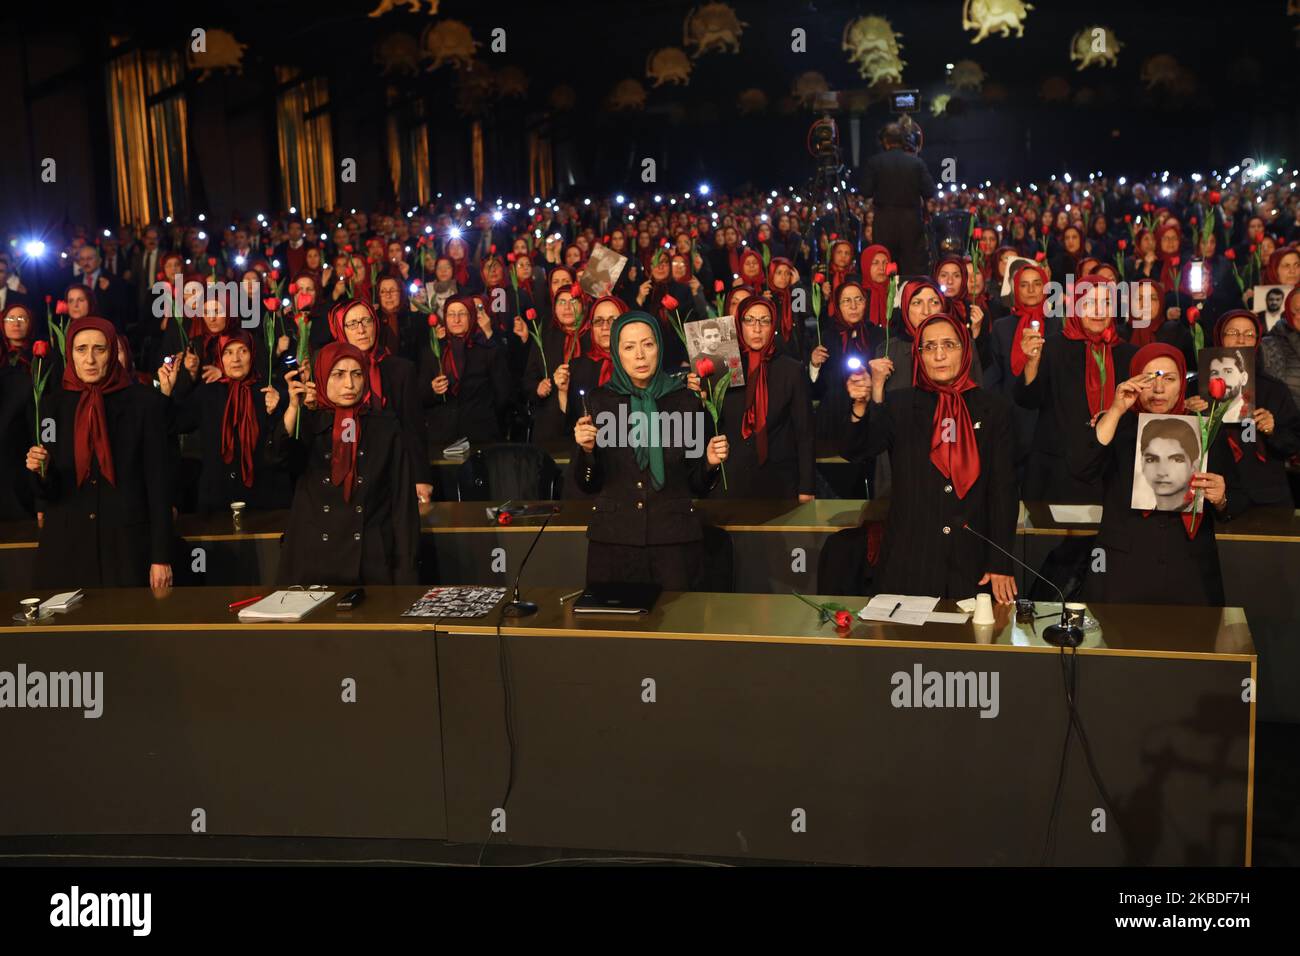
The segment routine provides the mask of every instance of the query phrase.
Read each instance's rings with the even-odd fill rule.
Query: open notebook
[[[254,604],[240,610],[238,616],[241,621],[298,621],[333,597],[336,592],[321,590],[278,590]]]

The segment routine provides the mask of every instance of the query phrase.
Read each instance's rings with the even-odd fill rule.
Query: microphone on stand
[[[520,600],[520,583],[523,572],[534,549],[551,518],[560,511],[558,507],[553,507],[547,513],[520,565],[513,587],[513,599],[503,607],[502,613],[507,617],[519,617],[530,616],[538,611],[538,605],[534,602]]]
[[[1042,636],[1046,643],[1059,647],[1078,647],[1084,640],[1083,628],[1068,622],[1064,592],[1053,582],[1046,578],[1014,555],[984,535],[976,531],[963,521],[962,528],[993,547],[1008,557],[1018,565],[1049,585],[1061,598],[1061,617],[1059,623],[1050,625],[1045,628]]]

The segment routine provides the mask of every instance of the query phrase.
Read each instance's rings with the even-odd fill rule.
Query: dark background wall
[[[961,94],[943,118],[921,113],[927,160],[955,157],[960,180],[1011,179],[1096,169],[1139,175],[1166,168],[1188,171],[1228,167],[1247,155],[1294,161],[1300,155],[1296,36],[1282,0],[1244,0],[1227,9],[1185,4],[1137,4],[1104,0],[1085,6],[1040,2],[1026,19],[1024,39],[990,38],[975,46],[962,30],[959,0],[902,3],[736,2],[745,27],[740,55],[711,53],[695,61],[690,86],[649,89],[645,111],[610,114],[601,105],[611,86],[627,76],[643,80],[647,53],[682,43],[682,22],[692,2],[567,3],[562,10],[442,0],[439,17],[464,20],[484,45],[477,54],[491,68],[517,64],[531,81],[525,100],[490,103],[476,115],[484,129],[487,197],[522,195],[527,188],[527,133],[539,128],[550,133],[558,189],[638,192],[641,157],[656,158],[660,190],[686,190],[705,180],[718,188],[802,184],[811,172],[803,141],[812,113],[781,109],[795,77],[806,69],[823,72],[834,90],[862,89],[840,46],[844,23],[863,13],[885,14],[902,37],[905,83],[930,96],[946,91],[944,63],[973,58],[1006,98],[991,102],[979,94]],[[372,50],[392,32],[419,33],[432,19],[405,10],[373,19],[364,15],[377,0],[337,3],[265,2],[237,7],[201,2],[178,6],[25,6],[0,29],[0,85],[6,90],[0,175],[0,219],[10,230],[74,221],[106,224],[115,218],[104,85],[110,34],[125,35],[142,47],[182,49],[193,26],[221,27],[248,45],[242,73],[188,78],[191,159],[190,208],[217,218],[279,209],[273,66],[288,63],[328,77],[336,159],[356,158],[359,181],[337,186],[341,206],[369,207],[392,198],[386,158],[387,86],[398,88],[402,117],[420,100],[429,119],[433,188],[463,197],[471,190],[470,117],[455,109],[460,77],[450,66],[414,78],[382,76]],[[1096,24],[1110,26],[1123,44],[1117,68],[1075,72],[1067,57],[1074,32]],[[1195,76],[1195,93],[1182,97],[1146,92],[1138,76],[1143,60],[1156,53],[1173,53]],[[861,159],[874,148],[875,132],[890,114],[876,101],[860,118]],[[766,91],[770,107],[759,116],[740,116],[736,95],[750,86]],[[549,93],[562,82],[577,90],[577,109],[558,113],[548,108]],[[1052,75],[1069,81],[1070,100],[1045,105],[1037,92]],[[507,29],[507,53],[493,55],[486,46],[495,25]],[[40,159],[57,158],[58,182],[40,183]],[[808,52],[791,53],[790,30],[807,29]],[[847,149],[850,116],[840,114]]]

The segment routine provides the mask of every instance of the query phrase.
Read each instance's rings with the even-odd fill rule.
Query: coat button
[[[593,512],[596,511],[596,507],[594,504],[591,509]]]
[[[229,472],[229,476],[231,479],[235,479],[237,474],[233,471]]]
[[[362,476],[358,476],[355,483],[358,485],[362,484],[364,480]]]
[[[322,542],[326,542],[330,539],[328,533],[322,533],[321,538]]]
[[[644,484],[640,481],[638,481],[636,486],[638,489],[642,489]]]
[[[324,513],[329,513],[330,509],[330,507],[327,503],[325,506],[324,504],[322,509]]]
[[[946,535],[950,534],[951,530],[949,526],[944,526],[942,529],[942,533]]]
[[[353,533],[353,541],[360,541],[362,536],[359,532]]]
[[[91,512],[93,513],[89,513],[88,518],[92,521],[96,519],[96,513]]]
[[[322,480],[324,484],[328,485],[330,482],[330,478],[327,476],[322,479]]]
[[[356,513],[361,513],[363,509],[363,508],[360,504],[356,505],[354,509]]]
[[[953,491],[953,487],[950,483],[944,487],[944,492],[950,493]]]
[[[366,452],[364,451],[366,450],[359,450],[358,452],[358,456],[364,456]]]
[[[644,503],[640,501],[639,500],[636,504],[637,509],[639,509],[639,510],[644,508]]]

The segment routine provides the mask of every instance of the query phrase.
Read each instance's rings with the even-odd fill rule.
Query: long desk
[[[855,624],[847,637],[819,624],[810,609],[786,595],[665,594],[651,615],[627,620],[573,615],[554,589],[529,589],[540,613],[497,629],[497,616],[469,621],[400,618],[421,588],[376,588],[353,613],[325,605],[301,624],[239,625],[225,606],[254,589],[91,590],[81,606],[46,623],[0,626],[0,671],[102,671],[102,717],[89,720],[74,710],[0,708],[0,745],[22,776],[0,796],[0,833],[185,834],[201,808],[207,834],[437,838],[650,853],[871,864],[1038,864],[1047,831],[1066,721],[1061,653],[1003,612],[994,626]],[[1255,675],[1255,652],[1240,608],[1091,607],[1100,625],[1078,653],[1079,708],[1104,786],[1115,803],[1099,833],[1099,798],[1077,742],[1071,750],[1051,862],[1088,865],[1249,864],[1253,797],[1255,708],[1241,690]],[[920,673],[985,675],[982,706],[900,707],[898,684]],[[513,788],[502,807],[511,766],[505,673],[513,728]],[[22,592],[4,591],[0,606],[14,608]],[[347,680],[355,681],[355,703],[343,700]]]

